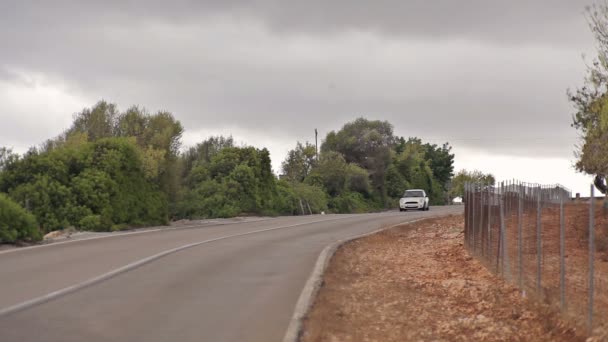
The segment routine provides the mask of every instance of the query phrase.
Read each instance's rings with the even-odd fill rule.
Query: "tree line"
[[[121,113],[114,104],[102,101],[75,114],[71,128],[21,155],[0,147],[0,242],[12,242],[16,240],[39,240],[44,233],[68,227],[85,230],[110,231],[142,226],[167,224],[170,220],[226,217],[241,215],[295,215],[324,212],[345,213],[374,211],[396,206],[397,200],[407,188],[423,188],[429,193],[431,204],[443,204],[449,202],[454,157],[449,144],[437,145],[423,142],[420,138],[406,138],[395,135],[389,122],[359,118],[330,133],[323,139],[319,150],[310,142],[297,142],[282,164],[280,175],[273,173],[269,150],[247,146],[237,146],[232,137],[210,137],[191,147],[183,150],[181,139],[184,129],[171,113],[163,111],[152,114],[140,107],[134,106]]]

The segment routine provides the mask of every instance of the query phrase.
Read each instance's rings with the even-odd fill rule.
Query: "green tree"
[[[304,144],[297,142],[296,147],[288,152],[288,155],[282,165],[283,174],[286,179],[292,182],[302,182],[310,173],[316,162],[316,150],[315,146],[307,142]]]
[[[71,128],[68,130],[66,135],[70,135],[72,133],[86,133],[90,141],[95,141],[99,139],[115,136],[115,131],[116,119],[119,115],[116,105],[103,100],[100,101],[91,108],[86,108],[74,116],[74,120]]]
[[[463,169],[456,173],[451,182],[450,198],[460,197],[464,197],[464,187],[465,183],[469,182],[483,184],[487,185],[491,185],[495,184],[495,178],[492,174],[488,173],[486,174],[480,171],[476,170],[472,171],[468,171]]]
[[[183,176],[188,177],[188,172],[192,170],[197,166],[203,166],[209,164],[212,158],[225,148],[231,148],[235,147],[233,136],[226,137],[222,136],[213,136],[189,148],[182,156],[184,163],[184,171],[187,173]]]
[[[184,195],[177,205],[176,210],[177,217],[195,218],[208,217],[223,217],[232,216],[243,213],[252,214],[261,214],[294,213],[294,192],[283,187],[279,189],[276,178],[272,172],[270,156],[268,149],[258,149],[251,147],[232,147],[232,141],[213,138],[197,145],[195,149],[190,149],[184,157],[190,159],[183,164],[191,166],[191,170],[186,170],[187,177],[184,183]],[[280,198],[281,194],[288,198]],[[214,190],[221,193],[212,193]]]
[[[608,176],[608,96],[607,92],[608,86],[608,4],[603,3],[589,8],[588,15],[590,27],[597,43],[597,57],[588,69],[585,85],[573,92],[568,92],[570,99],[576,108],[572,126],[580,132],[584,142],[577,151],[578,159],[576,167],[579,171],[595,175],[595,184],[602,193],[608,194],[608,188],[606,184],[606,176]]]
[[[454,154],[451,152],[452,148],[448,143],[444,143],[441,147],[435,144],[430,144],[424,144],[425,150],[425,159],[429,161],[429,166],[432,171],[433,177],[439,184],[441,186],[442,192],[447,190],[448,184],[454,174]]]
[[[326,151],[321,154],[318,164],[313,170],[306,180],[306,183],[323,187],[326,192],[331,196],[338,196],[346,190],[347,180],[347,164],[342,154],[332,151]]]
[[[363,118],[359,118],[352,122],[345,124],[342,129],[337,132],[332,131],[327,136],[322,146],[322,152],[334,151],[343,155],[346,163],[353,163],[362,167],[368,171],[374,191],[380,199],[383,204],[387,206],[386,195],[385,178],[387,169],[391,162],[393,149],[397,140],[393,134],[393,127],[389,122],[376,120],[372,121]]]
[[[0,147],[0,173],[6,167],[4,166],[11,163],[20,157],[17,154],[13,153],[12,149],[11,149],[4,147]]]

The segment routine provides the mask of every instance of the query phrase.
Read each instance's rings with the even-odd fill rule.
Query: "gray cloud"
[[[211,1],[171,2],[157,1],[75,2],[0,2],[0,79],[7,84],[20,84],[17,74],[43,75],[47,85],[60,84],[63,91],[88,101],[103,98],[117,102],[124,108],[132,104],[173,111],[190,132],[237,129],[253,144],[266,134],[281,150],[286,142],[307,137],[315,127],[325,132],[359,116],[390,120],[400,135],[425,137],[436,143],[449,140],[458,145],[501,154],[570,157],[576,134],[569,125],[571,110],[564,91],[581,83],[585,69],[580,54],[592,49],[592,40],[583,13],[585,3],[574,1],[407,1],[359,1],[337,2],[315,1]],[[60,132],[38,129],[11,135],[12,141],[35,143]],[[14,114],[0,103],[0,117]],[[72,111],[61,118],[63,126]],[[25,122],[13,127],[28,127]]]
[[[279,32],[323,34],[348,30],[377,32],[382,34],[432,38],[459,37],[520,42],[533,41],[560,43],[580,41],[580,36],[571,28],[579,24],[586,2],[565,0],[528,1],[524,0],[504,1],[470,0],[464,1],[442,0],[429,1],[423,0],[379,0],[372,3],[363,0],[347,1],[324,1],[320,0],[302,1],[261,0],[245,1],[226,0],[222,1],[174,1],[169,4],[165,1],[108,1],[98,2],[60,1],[50,3],[42,1],[9,3],[3,4],[3,12],[7,14],[5,21],[9,25],[26,21],[69,27],[77,26],[124,24],[140,24],[146,22],[157,22],[198,24],[210,17],[217,16],[244,17],[260,21]]]

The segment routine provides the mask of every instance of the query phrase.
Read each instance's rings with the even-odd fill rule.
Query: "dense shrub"
[[[102,217],[99,215],[88,215],[80,220],[79,222],[79,226],[81,229],[93,231],[101,231],[108,230],[108,224],[104,225],[103,222]]]
[[[19,240],[24,241],[36,241],[41,240],[42,236],[38,228],[35,217],[5,195],[0,193],[0,243],[12,243]]]
[[[364,198],[362,194],[355,192],[348,192],[340,195],[331,199],[329,205],[331,211],[338,213],[362,213],[367,212],[373,209],[373,206]]]
[[[65,228],[71,226],[88,230],[110,230],[113,225],[124,224],[131,226],[166,224],[168,220],[168,210],[166,197],[159,187],[146,178],[141,154],[133,139],[123,138],[107,138],[92,142],[86,142],[73,146],[59,147],[43,153],[32,152],[6,166],[5,170],[0,175],[0,191],[8,192],[9,196],[19,203],[28,205],[44,232]]]

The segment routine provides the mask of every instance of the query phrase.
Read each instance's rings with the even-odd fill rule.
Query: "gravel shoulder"
[[[459,215],[421,221],[414,225],[399,227],[347,243],[336,252],[325,273],[323,285],[305,321],[301,341],[457,341],[583,341],[587,338],[582,330],[560,319],[559,313],[548,307],[522,298],[520,291],[489,272],[479,262],[468,255],[463,246],[463,217]]]

